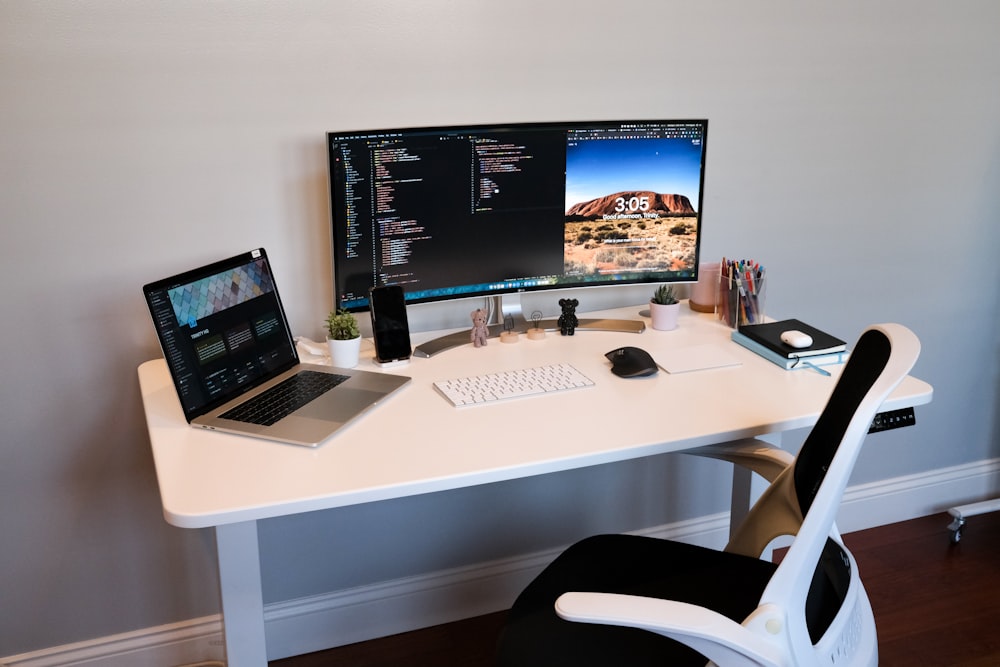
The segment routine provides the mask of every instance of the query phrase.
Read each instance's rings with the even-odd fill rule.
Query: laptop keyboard
[[[260,425],[270,426],[319,396],[347,380],[350,376],[315,371],[303,370],[261,394],[220,415],[221,418]]]

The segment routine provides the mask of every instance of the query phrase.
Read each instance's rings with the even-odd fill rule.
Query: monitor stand
[[[488,326],[489,338],[497,338],[505,331],[525,332],[530,328],[539,328],[549,331],[559,331],[558,318],[539,319],[533,317],[530,323],[524,317],[521,305],[520,293],[491,296],[493,320]],[[641,320],[596,318],[579,318],[576,330],[607,331],[627,333],[642,333],[645,329],[645,323]],[[414,349],[413,356],[427,358],[451,348],[471,343],[471,329],[462,330],[426,341]]]

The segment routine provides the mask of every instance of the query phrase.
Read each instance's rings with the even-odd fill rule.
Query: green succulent
[[[651,300],[653,304],[666,305],[670,305],[678,302],[673,285],[660,284],[656,289]]]
[[[326,320],[327,332],[330,339],[337,340],[348,340],[356,338],[360,336],[360,331],[357,320],[353,314],[343,309],[335,311],[331,311]]]

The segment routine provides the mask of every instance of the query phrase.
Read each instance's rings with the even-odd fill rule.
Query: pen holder
[[[764,321],[766,292],[767,283],[765,277],[730,276],[720,275],[719,279],[716,304],[716,311],[720,320],[724,321],[730,327],[735,329],[742,325],[760,323]]]

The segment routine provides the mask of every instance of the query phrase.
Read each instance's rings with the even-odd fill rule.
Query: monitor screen
[[[339,132],[328,134],[335,290],[339,307],[354,311],[367,309],[369,288],[389,283],[403,286],[408,303],[546,289],[661,282],[691,282],[697,278],[702,209],[707,120],[509,124]]]

